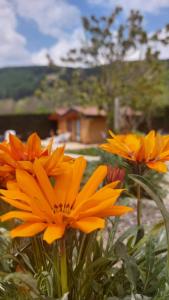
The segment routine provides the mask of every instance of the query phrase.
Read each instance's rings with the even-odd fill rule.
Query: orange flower
[[[163,136],[159,134],[154,131],[150,131],[147,135],[141,136],[133,134],[119,135],[115,135],[110,131],[112,138],[107,140],[109,142],[100,146],[104,150],[111,153],[116,154],[124,158],[138,163],[142,163],[146,164],[146,166],[159,172],[167,172],[167,167],[165,163],[167,161],[169,161],[169,136]]]
[[[66,161],[66,157],[64,157],[64,147],[59,148],[52,153],[51,152],[52,144],[52,140],[46,148],[41,146],[41,141],[39,137],[36,133],[33,133],[28,139],[26,143],[22,143],[22,141],[17,137],[11,134],[9,138],[9,143],[4,142],[0,144],[0,172],[1,176],[8,177],[7,174],[13,174],[13,178],[15,173],[15,169],[18,168],[26,170],[32,173],[33,169],[33,164],[34,160],[38,158],[41,161],[48,173],[48,175],[57,175],[61,168],[61,164]]]
[[[7,213],[1,217],[1,221],[5,221],[14,218],[16,218],[25,222],[11,231],[11,237],[30,237],[44,231],[43,239],[51,244],[54,240],[61,238],[64,234],[65,230],[70,227],[89,233],[97,229],[103,228],[105,224],[104,218],[110,216],[119,216],[125,213],[132,211],[132,208],[121,206],[115,206],[114,204],[123,190],[114,188],[118,182],[109,184],[97,191],[98,187],[107,174],[107,166],[102,166],[98,167],[83,188],[79,191],[81,180],[86,166],[86,162],[84,158],[80,157],[73,163],[67,172],[58,176],[54,187],[53,188],[44,169],[38,160],[35,161],[34,168],[35,177],[23,170],[16,170],[16,183],[8,183],[8,190],[0,190],[3,200],[10,204],[18,209]]]

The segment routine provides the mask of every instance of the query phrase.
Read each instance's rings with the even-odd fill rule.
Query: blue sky
[[[46,55],[48,52],[57,65],[63,64],[60,58],[65,55],[70,48],[75,47],[80,47],[81,42],[84,38],[83,31],[81,24],[81,17],[85,15],[108,15],[116,5],[120,5],[124,7],[124,15],[126,15],[131,8],[139,9],[145,17],[145,26],[148,31],[151,32],[164,27],[166,23],[169,23],[169,0],[0,0],[0,60],[0,67],[23,65],[45,65],[47,62]],[[169,47],[161,48],[161,58],[169,58]]]

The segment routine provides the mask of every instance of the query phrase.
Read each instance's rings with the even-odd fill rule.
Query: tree
[[[87,17],[83,17],[82,21],[86,39],[80,49],[71,49],[66,58],[62,58],[66,62],[76,62],[82,63],[87,67],[95,67],[98,71],[96,75],[89,76],[87,80],[80,85],[79,87],[85,97],[91,100],[91,102],[96,102],[98,106],[102,105],[107,110],[109,119],[109,126],[112,126],[114,102],[116,98],[120,99],[121,105],[128,105],[145,113],[140,121],[147,120],[148,127],[151,127],[151,120],[157,109],[165,104],[162,100],[164,87],[164,79],[165,66],[159,59],[159,51],[154,50],[154,45],[159,44],[167,45],[169,42],[169,25],[166,25],[165,32],[165,38],[162,29],[150,34],[144,29],[143,22],[143,17],[139,11],[131,10],[128,17],[124,18],[121,7],[116,7],[110,16],[103,16],[98,18],[95,16]],[[139,50],[139,60],[130,62],[131,56]],[[140,120],[135,123],[136,128],[139,124]]]
[[[49,75],[46,76],[41,82],[41,83],[34,93],[37,98],[44,104],[42,105],[46,105],[50,111],[58,107],[62,106],[66,106],[66,107],[74,105],[78,105],[82,103],[83,99],[83,94],[82,83],[84,80],[84,76],[83,71],[81,71],[77,69],[73,71],[74,70],[64,69],[58,70],[57,68],[53,66],[53,72]],[[70,73],[68,75],[68,77],[66,73]]]

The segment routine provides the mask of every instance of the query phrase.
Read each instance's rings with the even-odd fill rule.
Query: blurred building
[[[104,110],[94,106],[89,107],[75,106],[71,108],[58,108],[54,113],[49,116],[49,120],[50,120],[54,130],[57,130],[57,133],[60,134],[67,132],[71,133],[71,140],[73,141],[85,143],[99,143],[103,141],[105,137],[106,127],[106,113]]]

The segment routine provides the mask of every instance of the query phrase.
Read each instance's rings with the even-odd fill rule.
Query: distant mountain
[[[0,100],[10,98],[17,100],[23,98],[27,96],[31,96],[39,85],[40,81],[47,75],[53,72],[53,67],[41,66],[30,66],[26,67],[16,67],[0,68]],[[55,66],[55,72],[58,72],[59,77],[68,81],[70,80],[74,68],[68,68]],[[86,77],[92,74],[95,75],[99,73],[99,67],[89,69],[83,69],[83,72]],[[168,69],[166,76],[166,80],[168,85],[169,77],[169,60],[167,61]],[[167,62],[163,61],[165,63]]]
[[[73,68],[67,68],[55,66],[56,67],[38,66],[29,66],[25,67],[15,67],[1,68],[0,71],[0,100],[8,98],[13,98],[11,99],[17,100],[27,96],[31,96],[32,95],[42,79],[47,75],[51,73],[53,73],[54,70],[58,73],[59,77],[68,81],[70,80],[71,75],[73,71]],[[86,75],[87,75],[91,74],[92,70],[89,69],[85,71]]]
[[[32,95],[34,91],[37,87],[44,76],[50,72],[50,68],[46,67],[38,66],[32,66],[30,67],[18,67],[4,68],[0,69],[0,99],[8,98],[12,98],[16,100],[23,97]]]

